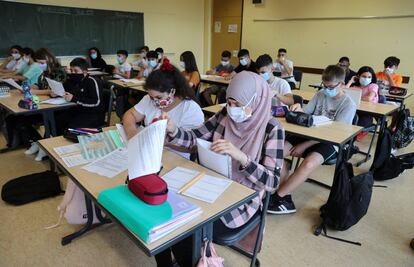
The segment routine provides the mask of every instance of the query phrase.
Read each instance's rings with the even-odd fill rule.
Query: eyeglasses
[[[340,82],[339,82],[334,86],[326,86],[322,81],[322,85],[323,89],[332,90],[336,88],[340,85]]]

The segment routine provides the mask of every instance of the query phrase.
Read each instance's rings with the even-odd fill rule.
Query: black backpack
[[[399,112],[396,124],[396,128],[395,132],[393,136],[394,148],[403,148],[407,146],[411,143],[414,138],[414,117],[412,117],[411,118],[409,109],[404,109]]]
[[[62,193],[60,185],[60,181],[58,176],[55,172],[49,171],[44,171],[46,172],[37,173],[24,176],[13,179],[9,181],[3,185],[1,194],[2,200],[10,204],[19,205],[25,204],[33,201],[43,199],[49,197],[56,196]]]
[[[370,170],[373,174],[374,179],[380,181],[391,179],[398,177],[404,170],[408,169],[412,169],[414,166],[414,154],[412,153],[396,156],[392,155],[391,152],[393,145],[394,140],[390,130],[386,128],[383,134],[381,139],[380,144],[375,152],[374,160],[371,166]]]
[[[326,226],[328,226],[336,230],[344,231],[354,225],[367,213],[371,198],[373,183],[373,177],[371,171],[354,176],[352,164],[345,162],[340,165],[335,177],[327,203],[320,208],[320,215],[323,221],[315,230],[315,235],[319,235],[323,232],[324,236],[334,239],[357,245],[362,245],[359,243],[346,240],[330,236],[327,235]]]

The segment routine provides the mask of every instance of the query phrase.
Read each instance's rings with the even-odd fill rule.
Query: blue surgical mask
[[[149,66],[152,66],[150,67],[155,68],[156,67],[158,63],[157,64],[157,60],[152,60],[148,61]]]
[[[90,56],[92,59],[97,59],[97,53],[91,53]]]
[[[119,64],[122,64],[123,62],[123,58],[121,57],[117,57],[117,60]]]
[[[266,81],[268,81],[270,78],[270,74],[267,72],[263,73],[260,73],[260,76]]]
[[[370,84],[372,80],[373,79],[369,78],[361,77],[360,79],[359,77],[359,82],[361,86],[366,86]]]
[[[329,97],[335,97],[337,95],[337,91],[336,87],[332,89],[330,89],[326,87],[325,89],[324,87],[324,91],[323,91],[326,96]]]
[[[246,66],[248,63],[247,59],[243,58],[241,60],[240,58],[240,63],[242,66]]]

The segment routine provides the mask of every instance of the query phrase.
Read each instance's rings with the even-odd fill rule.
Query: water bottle
[[[32,96],[30,92],[30,87],[27,81],[24,81],[22,85],[23,95],[24,100],[31,100]]]

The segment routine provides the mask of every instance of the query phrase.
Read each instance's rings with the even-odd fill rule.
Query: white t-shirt
[[[292,74],[288,72],[284,65],[278,62],[275,62],[273,65],[274,68],[276,72],[280,72],[282,77],[291,76]],[[292,61],[287,59],[285,60],[289,68],[293,70],[294,65]],[[285,80],[287,80],[292,82],[296,82],[295,81],[294,77],[292,77]]]
[[[178,105],[168,112],[174,124],[178,127],[186,129],[190,129],[195,128],[199,126],[204,123],[204,115],[199,105],[195,101],[191,100],[182,100]],[[161,110],[155,106],[149,95],[145,95],[139,103],[134,106],[135,110],[145,116],[144,121],[144,125],[146,126],[150,124],[154,118],[158,118],[161,114]],[[189,158],[189,153],[185,153],[173,151],[184,157]]]
[[[269,88],[270,87],[272,91],[272,95],[274,96],[277,94],[282,95],[291,94],[291,88],[288,82],[285,80],[281,78],[275,77],[272,83],[269,84]],[[287,105],[283,103],[278,99],[275,97],[273,97],[272,100],[272,106],[287,106]]]
[[[124,62],[123,64],[116,63],[115,66],[115,68],[119,70],[119,72],[121,72],[123,74],[129,71],[131,71],[132,67],[128,62]],[[124,77],[121,76],[116,74],[115,73],[114,78],[118,78],[120,79]]]

